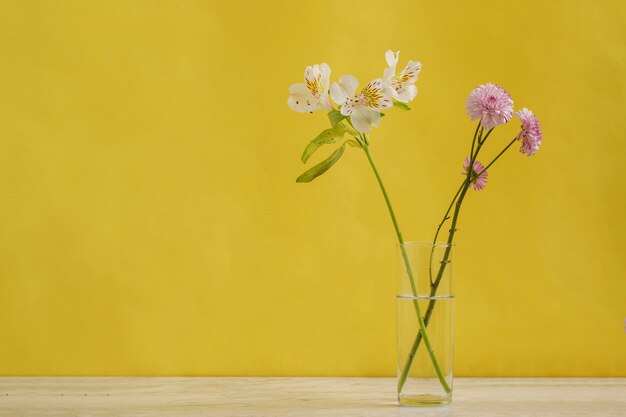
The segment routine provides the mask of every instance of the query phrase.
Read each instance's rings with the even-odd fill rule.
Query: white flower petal
[[[328,91],[330,83],[330,79],[331,71],[330,67],[325,63],[320,64],[320,75],[321,73],[320,83],[324,90]]]
[[[418,76],[421,70],[421,63],[417,61],[409,61],[407,65],[400,75],[400,82],[409,82],[413,83],[417,81]]]
[[[344,75],[339,78],[339,83],[351,97],[355,95],[356,90],[359,84],[358,81],[355,76],[349,75]]]
[[[379,127],[381,118],[382,118],[381,113],[375,110],[367,109],[364,111],[367,113],[367,117],[373,127]]]
[[[340,109],[340,113],[344,116],[349,116],[352,114],[353,110],[353,104],[352,100],[348,99],[343,104]]]
[[[353,125],[356,130],[362,133],[369,133],[372,126],[378,127],[380,122],[381,114],[376,110],[371,109],[364,107],[360,106],[354,108],[352,114],[350,118]]]
[[[382,96],[378,101],[378,109],[385,109],[393,107],[393,100],[392,102],[393,94],[393,89],[387,85],[384,85],[380,92]]]
[[[331,68],[325,63],[320,64],[320,86],[322,91],[321,95],[320,100],[325,110],[329,110],[333,108],[330,102],[329,95],[329,91]]]
[[[369,82],[364,88],[362,92],[367,89],[371,90],[375,92],[380,92],[384,87],[384,83],[382,79],[380,77]]]
[[[393,102],[391,98],[391,96],[387,97],[380,98],[375,109],[380,110],[388,109],[389,108],[393,107]]]
[[[383,78],[383,82],[388,85],[392,82],[391,81],[395,76],[397,63],[398,61],[399,51],[394,54],[392,50],[388,50],[385,54],[386,61],[388,66],[384,71]]]
[[[386,86],[390,86],[393,78],[395,75],[395,70],[389,67],[384,70],[383,78],[383,82]]]
[[[305,81],[307,81],[311,83],[314,82],[317,77],[320,73],[320,69],[318,64],[316,64],[312,66],[307,66],[304,73],[304,77]]]
[[[349,97],[348,96],[347,92],[337,83],[333,83],[330,87],[330,94],[334,102],[340,105],[343,105]]]
[[[291,109],[297,112],[310,112],[316,110],[320,108],[320,104],[318,100],[313,96],[307,88],[305,84],[300,83],[294,84],[289,87],[290,96],[288,98],[288,104]]]
[[[337,104],[342,105],[346,102],[347,99],[354,97],[355,92],[358,85],[358,80],[354,76],[348,75],[343,75],[340,79],[338,83],[333,83],[330,88],[331,96],[332,98]]]
[[[301,103],[305,103],[305,102],[302,98],[292,95],[291,94],[288,98],[288,105],[293,111],[300,112],[307,112],[306,107]]]
[[[308,89],[304,83],[295,83],[297,84],[292,84],[289,88],[289,93],[292,94],[299,94],[308,93]]]
[[[395,74],[395,69],[397,64],[399,55],[399,51],[398,51],[394,54],[395,53],[391,50],[387,50],[385,54],[386,61],[388,66],[392,68],[393,68]]]
[[[330,108],[332,107],[328,106],[322,102],[318,101],[311,103],[309,111],[312,112],[312,111],[321,110],[330,110]]]
[[[330,102],[329,95],[327,94],[323,94],[321,98],[319,103],[320,105],[320,109],[328,110],[332,110],[333,107],[331,103]]]
[[[405,103],[411,102],[415,98],[417,94],[417,88],[414,84],[410,83],[402,83],[404,84],[399,84],[397,88],[393,90],[393,97],[398,101]]]

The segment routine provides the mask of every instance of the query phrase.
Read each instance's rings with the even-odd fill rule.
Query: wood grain
[[[238,378],[192,377],[188,378],[84,377],[3,377],[0,381],[0,416],[151,416],[256,417],[379,416],[527,416],[626,416],[626,378],[456,378],[453,405],[444,407],[415,409],[397,406],[394,395],[395,378]]]

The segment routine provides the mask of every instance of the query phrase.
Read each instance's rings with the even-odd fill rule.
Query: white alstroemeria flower
[[[304,74],[305,83],[300,83],[294,84],[289,87],[289,93],[288,104],[291,109],[297,112],[312,112],[316,110],[331,110],[332,106],[328,96],[330,75],[331,71],[329,66],[325,63],[306,67]]]
[[[382,79],[376,79],[368,83],[357,95],[355,90],[358,86],[358,81],[353,75],[343,75],[340,79],[338,83],[333,83],[330,88],[331,97],[335,102],[341,106],[341,114],[349,117],[355,129],[362,133],[366,133],[370,132],[372,126],[378,127],[380,122],[381,115],[379,111],[393,106],[391,98],[392,92],[390,88],[384,83]]]
[[[413,100],[417,94],[417,87],[413,84],[417,81],[418,75],[421,70],[421,63],[416,61],[409,61],[404,70],[398,75],[395,74],[399,55],[399,51],[394,54],[390,49],[385,54],[386,61],[388,65],[384,72],[383,80],[387,83],[393,91],[393,98],[400,102],[407,103]]]

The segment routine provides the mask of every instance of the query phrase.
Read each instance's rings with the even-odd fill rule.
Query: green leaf
[[[398,101],[394,101],[393,104],[393,106],[406,111],[411,110],[411,108],[406,104]]]
[[[343,115],[342,115],[340,111],[336,109],[332,110],[327,114],[330,121],[332,127],[334,127],[340,122],[347,117]]]
[[[358,143],[355,141],[351,139],[344,141],[344,145],[347,144],[351,146],[352,147],[358,148],[362,148],[362,146]]]
[[[327,129],[323,131],[307,145],[301,157],[302,162],[306,163],[310,156],[321,146],[325,144],[337,143],[340,139],[341,140],[346,132],[350,132],[353,131],[342,123],[338,123],[335,127]]]
[[[297,178],[296,182],[302,183],[303,182],[310,182],[327,171],[340,159],[344,152],[344,145],[342,145],[331,154],[330,157],[309,169]]]

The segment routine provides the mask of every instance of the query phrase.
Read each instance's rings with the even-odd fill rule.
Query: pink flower
[[[484,167],[479,161],[475,160],[473,164],[472,174],[472,179],[471,183],[475,191],[481,190],[485,188],[487,183],[488,173],[487,171],[484,171]],[[463,164],[463,172],[460,173],[463,175],[467,175],[470,162],[470,158],[466,157]]]
[[[466,101],[466,110],[472,121],[477,119],[481,119],[481,124],[485,130],[489,130],[499,125],[507,122],[512,118],[513,108],[513,101],[509,93],[501,87],[490,83],[479,86],[472,91]]]
[[[514,113],[522,122],[521,130],[517,137],[517,140],[522,140],[522,144],[520,148],[520,152],[524,153],[528,156],[532,156],[539,148],[542,142],[542,133],[540,123],[534,114],[527,107]]]

